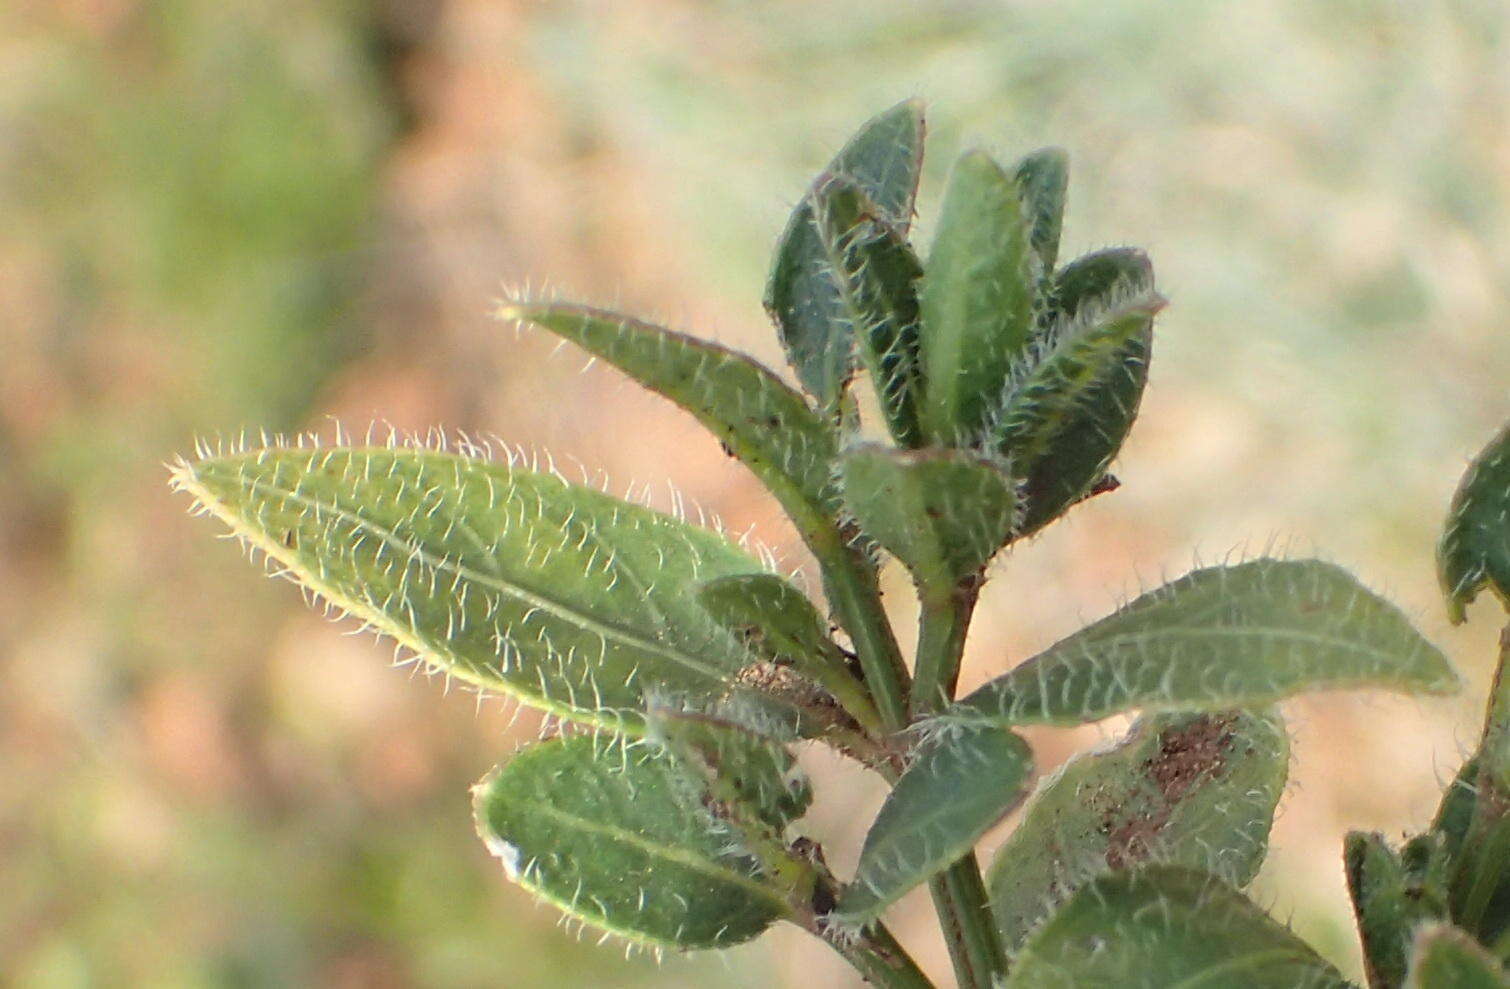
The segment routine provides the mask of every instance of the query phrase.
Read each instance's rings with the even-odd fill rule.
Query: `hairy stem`
[[[824,939],[832,946],[872,985],[885,989],[932,989],[933,984],[884,925],[877,923],[864,937],[854,941],[842,938]]]
[[[930,888],[960,986],[975,989],[991,989],[994,977],[1005,972],[1005,955],[987,901],[987,892],[973,851],[930,880]],[[929,714],[945,706],[954,697],[968,628],[977,597],[977,583],[972,580],[946,593],[936,594],[923,590],[913,703],[915,716]]]
[[[994,977],[1003,974],[1006,968],[1005,957],[988,904],[988,898],[975,853],[971,851],[953,865],[930,880],[930,888],[959,984],[962,989],[992,989]]]
[[[881,717],[887,730],[896,730],[906,724],[908,676],[896,641],[880,599],[880,594],[874,570],[857,558],[855,552],[843,547],[835,547],[835,553],[817,553],[823,571],[825,588],[831,605],[840,623],[851,638],[868,687],[874,696]]]

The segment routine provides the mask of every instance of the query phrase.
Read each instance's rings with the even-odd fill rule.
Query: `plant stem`
[[[867,934],[858,940],[823,938],[871,984],[882,989],[933,989],[933,984],[906,951],[883,925],[877,923]]]
[[[975,854],[972,850],[954,864],[930,880],[930,888],[959,984],[961,989],[992,989],[994,976],[1006,973],[1005,956],[987,902],[987,894]]]
[[[966,636],[978,593],[973,582],[968,587],[952,588],[942,591],[919,590],[922,605],[915,679],[911,697],[914,716],[934,713],[954,698]]]
[[[831,607],[853,643],[868,687],[874,696],[881,717],[888,731],[900,729],[907,722],[907,689],[909,680],[901,654],[882,604],[875,570],[846,547],[837,547],[837,553],[819,555],[826,591]]]
[[[1006,971],[1005,955],[987,901],[987,894],[973,850],[930,880],[930,888],[961,989],[991,989],[994,977]],[[979,586],[973,581],[940,591],[920,588],[922,607],[913,701],[915,715],[931,714],[953,700],[967,633]]]

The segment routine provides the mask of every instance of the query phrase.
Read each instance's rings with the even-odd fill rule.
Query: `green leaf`
[[[1510,424],[1506,425],[1481,453],[1466,472],[1452,501],[1448,519],[1438,549],[1439,576],[1445,593],[1450,618],[1456,624],[1466,620],[1466,607],[1486,585],[1510,608]]]
[[[775,495],[793,518],[810,526],[834,517],[836,499],[832,483],[832,465],[838,451],[835,429],[810,409],[806,401],[764,367],[738,352],[615,313],[575,305],[513,301],[497,309],[498,318],[527,322],[572,341],[616,366],[640,383],[688,410],[716,436],[730,454],[740,459]]]
[[[841,894],[835,913],[839,924],[861,927],[876,919],[887,906],[964,855],[987,830],[1020,801],[1032,768],[1031,750],[1017,734],[996,729],[964,728],[947,731],[921,745],[916,761],[903,774],[888,797],[865,839],[854,882]]]
[[[750,939],[788,911],[784,897],[761,876],[755,859],[733,846],[726,829],[690,796],[684,772],[672,756],[654,747],[581,736],[542,743],[524,751],[473,788],[474,812],[479,835],[515,882],[578,919],[631,940],[685,949],[726,947]]]
[[[1430,831],[1441,836],[1444,850],[1449,860],[1456,857],[1475,815],[1478,791],[1476,784],[1479,762],[1475,756],[1466,762],[1446,788]]]
[[[1349,832],[1344,844],[1344,867],[1364,952],[1364,961],[1371,986],[1399,987],[1405,980],[1408,956],[1413,932],[1422,922],[1446,918],[1445,887],[1430,881],[1430,871],[1413,869],[1389,846],[1382,835],[1375,833]]]
[[[1415,936],[1409,974],[1405,984],[1408,989],[1507,989],[1510,985],[1510,976],[1484,948],[1463,932],[1446,924],[1422,926]]]
[[[1012,177],[1022,192],[1023,201],[1029,219],[1031,245],[1040,257],[1042,270],[1046,274],[1053,271],[1057,258],[1068,179],[1068,156],[1063,149],[1050,147],[1037,150],[1026,156],[1018,164]]]
[[[1083,723],[1131,709],[1208,710],[1268,704],[1300,691],[1373,686],[1408,692],[1445,693],[1456,689],[1458,680],[1442,653],[1422,637],[1396,607],[1366,589],[1342,568],[1324,562],[1259,559],[1244,564],[1200,569],[1145,595],[1066,639],[974,692],[941,717],[948,720],[1006,725]]]
[[[1278,712],[1225,711],[1212,713],[1159,715],[1142,717],[1115,748],[1076,757],[1039,788],[1020,822],[996,856],[986,878],[1001,936],[1010,950],[1021,944],[1033,927],[1090,879],[1111,870],[1124,870],[1144,862],[1184,865],[1217,875],[1239,888],[1248,885],[1264,859],[1275,808],[1285,786],[1289,753],[1288,738]]]
[[[903,452],[866,443],[847,450],[841,459],[841,482],[845,502],[864,533],[898,558],[923,588],[947,592],[978,573],[1012,534],[1018,511],[1017,485],[996,459],[969,451],[936,449]]]
[[[1174,986],[1242,987],[1246,989],[1341,989],[1349,984],[1308,946],[1246,898],[1216,878],[1182,866],[1146,866],[1133,871],[1108,874],[1088,884],[1031,937],[1016,958],[1006,989],[1086,989],[1100,987],[1163,989]]]
[[[890,432],[901,446],[916,447],[923,441],[918,417],[921,398],[921,372],[919,352],[920,308],[916,287],[923,270],[901,232],[889,223],[884,213],[855,182],[838,175],[821,180],[813,195],[816,222],[825,255],[839,290],[842,317],[847,320],[872,379]]]
[[[1133,423],[1146,379],[1153,318],[1166,302],[1153,290],[1152,269],[1140,251],[1106,251],[1077,260],[1055,277],[1048,323],[1035,337],[1030,363],[1007,387],[993,430],[992,447],[1013,461],[1015,472],[1026,478],[1026,512],[1022,535],[1030,534],[1053,520],[1088,494],[1115,456]]]
[[[1030,245],[1030,221],[1022,187],[983,151],[970,151],[957,160],[946,188],[938,229],[921,283],[920,296],[922,324],[921,351],[926,387],[925,422],[932,441],[947,446],[971,446],[981,440],[1009,373],[1027,344],[1032,323],[1035,294],[1045,271],[1040,255]]]
[[[429,665],[465,682],[511,694],[526,703],[572,719],[633,730],[649,690],[721,699],[751,657],[695,601],[695,585],[716,577],[762,571],[761,565],[717,534],[544,473],[490,461],[415,449],[263,449],[178,466],[173,481],[307,587],[418,653]]]
[[[853,371],[853,341],[830,266],[815,224],[811,200],[806,196],[792,214],[778,244],[765,296],[765,306],[775,323],[789,359],[805,389],[826,409],[835,411]],[[923,153],[924,123],[921,102],[910,99],[868,121],[832,161],[824,173],[849,176],[884,213],[892,227],[904,234],[910,222]]]
[[[714,619],[735,635],[752,654],[780,667],[789,667],[801,676],[823,688],[865,727],[878,732],[882,730],[878,715],[864,687],[851,670],[844,652],[829,636],[825,622],[806,595],[775,574],[752,574],[727,577],[704,583],[697,588],[699,601]]]

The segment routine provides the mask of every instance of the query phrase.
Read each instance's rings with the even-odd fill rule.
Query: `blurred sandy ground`
[[[1346,828],[1418,828],[1475,732],[1496,616],[1486,604],[1466,631],[1446,627],[1431,574],[1432,539],[1464,461],[1510,411],[1510,8],[1497,2],[1077,2],[912,4],[627,0],[610,4],[319,0],[12,0],[0,13],[0,770],[0,972],[19,985],[843,985],[848,977],[822,947],[784,930],[726,956],[621,966],[616,949],[578,942],[503,880],[471,833],[465,787],[534,731],[531,719],[388,669],[389,649],[308,614],[291,587],[266,581],[166,490],[161,463],[200,435],[371,421],[494,432],[607,471],[614,482],[665,482],[801,563],[801,552],[768,498],[682,415],[545,340],[500,331],[485,314],[505,285],[542,282],[744,347],[781,364],[758,303],[768,249],[805,181],[860,119],[906,95],[932,101],[932,144],[918,227],[925,246],[947,164],[969,139],[1009,155],[1054,142],[1074,155],[1065,254],[1126,241],[1149,248],[1169,298],[1142,420],[1117,470],[1125,484],[1001,564],[970,645],[969,682],[983,680],[1192,561],[1279,547],[1331,557],[1393,595],[1468,674],[1468,693],[1443,703],[1336,694],[1294,703],[1295,776],[1256,895],[1351,972],[1357,969],[1337,850]],[[830,788],[812,819],[840,865],[851,862],[877,788],[836,764],[814,763]],[[1120,726],[1036,736],[1045,769]],[[931,968],[945,968],[920,896],[900,926]]]

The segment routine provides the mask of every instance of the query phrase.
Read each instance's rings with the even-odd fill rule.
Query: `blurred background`
[[[1116,471],[1124,483],[999,564],[970,644],[967,685],[984,680],[1194,561],[1279,548],[1333,558],[1394,597],[1458,663],[1471,685],[1462,697],[1428,702],[1339,693],[1292,702],[1293,778],[1256,896],[1350,973],[1359,972],[1338,853],[1344,830],[1419,828],[1478,728],[1497,613],[1484,603],[1464,631],[1447,627],[1432,574],[1433,540],[1462,467],[1510,410],[1510,7],[1495,0],[1165,0],[1044,0],[1018,3],[402,0],[10,0],[0,5],[0,835],[0,980],[23,986],[166,985],[501,986],[852,985],[836,957],[792,928],[725,955],[623,963],[621,949],[578,939],[506,881],[471,831],[467,786],[537,731],[531,718],[390,668],[390,649],[306,611],[294,587],[267,580],[166,486],[162,463],[203,436],[369,423],[487,431],[604,469],[614,481],[668,484],[802,564],[801,550],[768,497],[682,414],[548,340],[501,330],[486,313],[506,285],[545,283],[783,361],[759,303],[769,248],[806,182],[861,120],[904,96],[923,95],[933,110],[917,242],[926,246],[950,160],[974,142],[1011,157],[1048,142],[1068,147],[1073,162],[1064,256],[1118,242],[1148,247],[1167,296],[1144,413]],[[852,863],[877,787],[844,766],[813,761],[828,790],[810,821],[841,869]],[[935,973],[948,970],[924,898],[910,898],[898,929]],[[1035,735],[1044,770],[1121,727]]]

